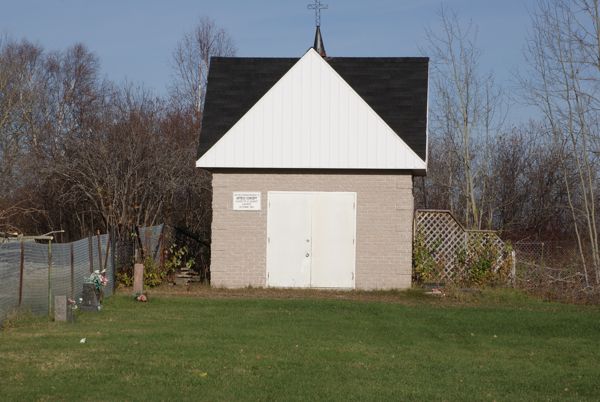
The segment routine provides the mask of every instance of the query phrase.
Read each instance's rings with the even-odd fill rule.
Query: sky
[[[120,83],[127,81],[143,85],[158,95],[166,95],[172,76],[172,53],[184,33],[191,31],[201,17],[208,16],[230,33],[238,49],[237,56],[284,57],[300,57],[312,44],[314,37],[314,12],[307,9],[308,0],[94,0],[0,0],[0,33],[15,39],[25,39],[41,45],[48,50],[62,50],[77,42],[83,43],[100,58],[104,77]],[[322,31],[328,56],[423,56],[426,27],[435,31],[439,26],[438,13],[442,5],[454,9],[463,21],[471,21],[479,27],[479,46],[483,51],[481,62],[484,72],[494,72],[498,83],[506,87],[509,93],[514,85],[514,73],[524,63],[523,50],[529,26],[529,12],[536,0],[321,0],[330,7],[322,12]],[[512,112],[512,119],[527,119],[521,107]]]

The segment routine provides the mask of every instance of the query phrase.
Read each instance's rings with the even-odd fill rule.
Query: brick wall
[[[213,206],[211,272],[211,281],[213,286],[234,288],[247,286],[262,287],[266,285],[267,191],[312,191],[357,192],[356,249],[355,283],[357,289],[400,289],[411,287],[412,253],[412,228],[413,208],[412,175],[384,174],[245,173],[213,173]],[[233,191],[261,191],[262,211],[233,211],[232,196]]]

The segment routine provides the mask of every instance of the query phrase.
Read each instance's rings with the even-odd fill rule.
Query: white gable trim
[[[317,169],[373,169],[426,170],[426,164],[318,53],[311,48],[233,127],[196,162],[196,167],[213,168],[294,168]]]

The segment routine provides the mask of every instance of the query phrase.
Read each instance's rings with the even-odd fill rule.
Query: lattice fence
[[[495,272],[501,267],[510,262],[513,256],[510,250],[495,231],[466,230],[448,210],[417,210],[415,214],[415,239],[425,247],[439,268],[438,279],[442,281],[446,280],[451,281],[464,275],[468,265],[463,263],[477,248],[494,249],[499,251],[491,268]]]
[[[418,210],[415,214],[415,234],[423,243],[435,261],[443,269],[438,274],[441,280],[454,277],[456,273],[455,267],[455,263],[456,256],[463,252],[466,248],[467,239],[466,233],[462,227],[448,211],[432,211]]]

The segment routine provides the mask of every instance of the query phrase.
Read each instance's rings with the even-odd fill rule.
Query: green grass
[[[414,292],[400,297],[400,303],[347,300],[299,299],[288,300],[230,299],[211,300],[187,297],[152,297],[148,304],[137,303],[123,296],[112,297],[100,314],[81,314],[75,324],[46,322],[43,318],[22,317],[0,332],[0,400],[424,400],[496,400],[501,401],[598,400],[600,396],[600,312],[597,308],[545,303],[512,293],[492,293],[470,297],[463,302],[425,298]],[[84,336],[88,342],[79,344]]]

